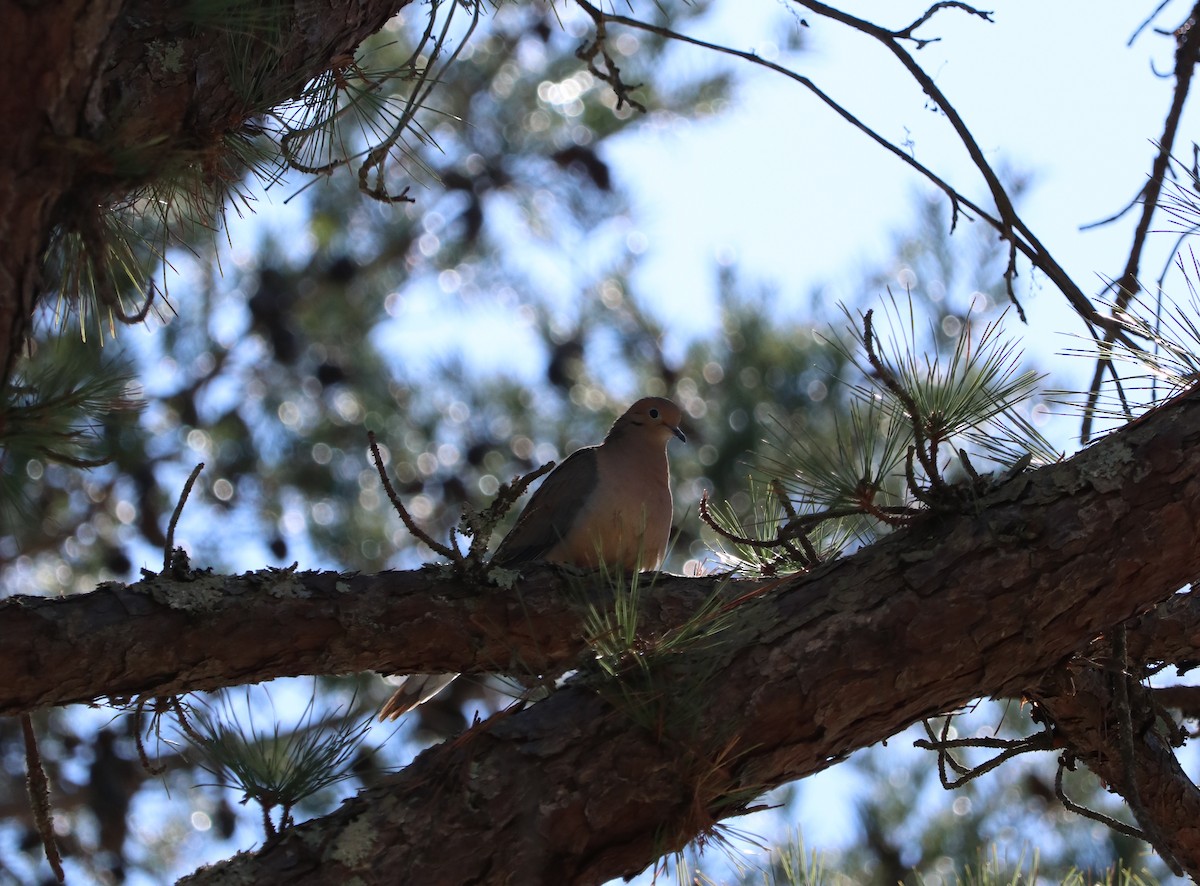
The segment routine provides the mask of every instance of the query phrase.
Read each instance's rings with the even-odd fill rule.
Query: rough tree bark
[[[184,5],[144,0],[71,0],[59,3],[34,3],[0,0],[0,21],[5,47],[0,59],[0,119],[4,121],[4,137],[0,139],[0,299],[0,384],[9,376],[44,284],[40,276],[42,259],[56,225],[100,210],[149,180],[183,151],[198,158],[222,155],[222,138],[240,129],[252,116],[295,95],[309,79],[336,64],[410,0],[363,0],[354,4],[297,2],[269,6],[277,33],[270,42],[276,76],[256,85],[258,94],[250,95],[234,83],[212,28],[193,30],[184,16]],[[227,15],[223,27],[246,27]]]
[[[1100,635],[1172,597],[1200,568],[1195,529],[1200,509],[1200,396],[1188,394],[1063,463],[1018,477],[981,499],[970,514],[935,513],[844,560],[773,582],[732,582],[724,588],[730,625],[692,650],[685,645],[614,682],[590,674],[526,710],[504,714],[422,755],[409,768],[264,848],[197,875],[194,883],[233,873],[256,882],[393,882],[399,871],[415,882],[597,882],[634,872],[743,809],[769,787],[814,773],[918,720],[980,696],[1032,695],[1062,721],[1062,739],[1106,777],[1116,754],[1113,734],[1078,675],[1089,659],[1071,657]],[[237,579],[190,572],[182,583],[160,578],[59,601],[13,600],[0,609],[0,708],[12,712],[34,704],[120,693],[179,691],[317,670],[492,670],[512,660],[569,666],[585,651],[569,607],[554,599],[560,578],[540,571],[511,591],[468,593],[461,582],[434,571],[355,577],[277,573]],[[1172,802],[1145,806],[1172,835],[1171,851],[1191,874],[1200,874],[1200,832],[1177,819],[1194,789],[1163,768],[1163,747],[1151,729],[1137,734],[1137,778],[1158,775],[1180,788]],[[719,581],[663,577],[652,598],[646,628],[678,620]],[[1174,610],[1156,628],[1131,632],[1130,653],[1152,655],[1163,642],[1181,651]],[[254,644],[227,637],[240,621],[257,626]]]

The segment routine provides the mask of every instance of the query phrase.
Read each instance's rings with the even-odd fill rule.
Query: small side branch
[[[197,478],[205,466],[205,463],[198,463],[190,474],[183,487],[169,522],[164,549],[163,572],[168,572],[171,568],[174,557],[174,543],[175,531],[185,505]]]
[[[1012,256],[1019,252],[1052,281],[1079,315],[1090,325],[1115,330],[1115,337],[1135,348],[1110,317],[1102,315],[1016,212],[1009,194],[964,120],[930,76],[917,63],[903,45],[903,41],[916,41],[919,48],[933,40],[915,37],[912,32],[942,9],[957,8],[990,21],[990,14],[958,2],[935,3],[926,13],[906,28],[894,32],[821,3],[797,0],[798,5],[880,41],[892,52],[946,117],[984,180],[998,211],[993,216],[903,149],[866,124],[807,77],[751,52],[695,38],[671,29],[626,16],[604,12],[586,0],[574,0],[596,23],[598,27],[618,24],[671,40],[731,56],[778,73],[803,86],[843,119],[945,193],[951,203],[953,224],[965,208],[996,230],[1012,246]],[[1006,274],[1009,297],[1021,311],[1013,285],[1015,272]]]
[[[1055,779],[1055,794],[1066,809],[1079,815],[1098,822],[1115,831],[1145,842],[1150,842],[1146,834],[1135,827],[1076,803],[1066,795],[1063,786],[1063,773],[1067,770],[1075,771],[1075,761],[1065,753],[1059,759]],[[1176,870],[1176,875],[1182,875],[1182,870]]]
[[[1181,766],[1170,745],[1176,740],[1174,727],[1164,729],[1156,720],[1157,712],[1152,692],[1125,672],[1122,656],[1115,655],[1101,668],[1082,659],[1047,673],[1031,693],[1043,715],[1051,722],[1060,747],[1068,749],[1061,762],[1056,790],[1066,808],[1149,843],[1174,873],[1200,876],[1200,859],[1192,833],[1175,827],[1178,821],[1193,818],[1200,803],[1200,791]],[[1138,827],[1118,822],[1073,803],[1061,792],[1062,769],[1073,768],[1078,760],[1125,799]],[[1114,654],[1122,652],[1120,641],[1110,636]],[[1125,651],[1129,650],[1134,631],[1130,629]]]
[[[460,552],[435,540],[419,526],[405,507],[390,481],[373,431],[368,431],[368,439],[371,455],[387,495],[397,514],[411,535],[439,555],[457,562],[463,560]]]
[[[65,876],[54,833],[53,818],[50,804],[48,782],[42,765],[30,714],[26,713],[20,716],[20,720],[24,739],[27,773],[27,790],[36,827],[42,842],[47,859],[58,882],[65,883]]]
[[[502,485],[491,503],[479,514],[478,525],[473,527],[473,534],[469,555],[481,558],[485,551],[491,530],[525,492],[529,485],[555,468],[557,462],[549,461],[536,469]]]
[[[1122,792],[1142,827],[1146,841],[1150,843],[1177,875],[1182,875],[1182,868],[1166,846],[1166,842],[1153,816],[1148,813],[1142,801],[1136,771],[1133,714],[1131,706],[1131,688],[1135,682],[1129,673],[1126,625],[1119,625],[1112,633],[1113,655],[1117,668],[1110,676],[1113,681],[1113,694],[1118,723],[1118,742],[1123,780]]]
[[[1176,44],[1174,72],[1175,84],[1171,105],[1165,118],[1163,131],[1157,142],[1158,151],[1145,184],[1134,204],[1141,203],[1142,207],[1125,267],[1121,276],[1114,286],[1116,293],[1113,309],[1113,323],[1105,327],[1104,345],[1111,345],[1121,334],[1116,321],[1140,290],[1139,275],[1142,255],[1170,168],[1171,157],[1195,69],[1200,60],[1200,2],[1196,2],[1187,21],[1175,32]],[[1105,372],[1109,371],[1116,377],[1107,346],[1102,347],[1089,389],[1081,427],[1081,441],[1087,443],[1091,437],[1093,420]]]
[[[721,526],[711,511],[708,494],[705,490],[701,496],[698,508],[698,515],[705,524],[720,536],[736,544],[761,550],[782,548],[792,559],[807,567],[820,563],[820,556],[807,536],[806,527],[794,517],[779,528],[774,539],[760,539],[735,533]],[[830,512],[824,512],[819,515],[811,515],[803,519],[811,526],[830,518]],[[797,541],[801,547],[797,548],[791,541]]]
[[[609,84],[617,98],[617,109],[628,105],[645,114],[648,109],[629,95],[632,90],[637,88],[642,84],[626,84],[622,79],[620,69],[614,61],[607,48],[607,37],[606,14],[585,0],[577,0],[578,5],[592,18],[595,29],[595,37],[590,41],[585,41],[576,52],[576,56],[587,64],[589,72],[599,79]],[[597,57],[603,58],[604,68],[600,69],[596,64]]]
[[[1008,760],[1026,753],[1053,750],[1054,738],[1051,730],[1045,730],[1028,737],[1013,740],[981,737],[961,738],[949,738],[949,732],[952,716],[946,716],[940,736],[935,734],[929,720],[922,721],[929,739],[914,740],[914,746],[937,752],[939,777],[943,787],[948,790],[956,789],[998,767]],[[997,749],[1002,752],[977,766],[969,767],[954,758],[950,751],[963,748],[976,748]],[[948,767],[958,774],[959,778],[951,778],[947,771]]]
[[[484,567],[484,557],[492,530],[499,521],[513,506],[530,484],[557,466],[551,461],[528,473],[502,485],[493,501],[479,513],[468,508],[461,524],[472,537],[465,555],[459,547],[455,531],[451,532],[452,545],[448,546],[436,541],[418,525],[399,497],[390,481],[373,431],[368,431],[369,448],[379,476],[393,508],[411,535],[439,555],[450,560],[461,575],[473,574],[478,578]]]
[[[912,40],[918,50],[931,43],[939,42],[941,38],[919,38],[913,33],[924,24],[931,20],[939,11],[949,8],[958,9],[989,22],[993,22],[991,11],[980,10],[964,2],[957,0],[942,0],[933,4],[917,19],[905,28],[894,32],[895,38]]]

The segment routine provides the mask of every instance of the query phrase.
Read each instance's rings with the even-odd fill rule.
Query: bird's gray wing
[[[491,562],[500,565],[512,565],[540,559],[567,534],[597,482],[597,447],[586,447],[574,452],[548,475],[533,495],[513,527],[501,542]]]

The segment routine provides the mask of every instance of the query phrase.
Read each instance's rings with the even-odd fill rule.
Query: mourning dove
[[[662,561],[668,544],[673,512],[666,447],[672,436],[687,440],[680,428],[682,410],[666,398],[650,397],[637,400],[613,425],[601,444],[576,450],[546,477],[500,544],[491,562],[509,568],[538,560],[586,568],[610,567],[633,571],[654,570]],[[433,696],[454,678],[450,675],[411,675],[383,707],[380,719],[395,719]]]

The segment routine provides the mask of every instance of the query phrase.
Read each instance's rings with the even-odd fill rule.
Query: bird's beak
[[[677,427],[671,427],[671,431],[677,438],[686,443],[686,437],[684,433]]]

